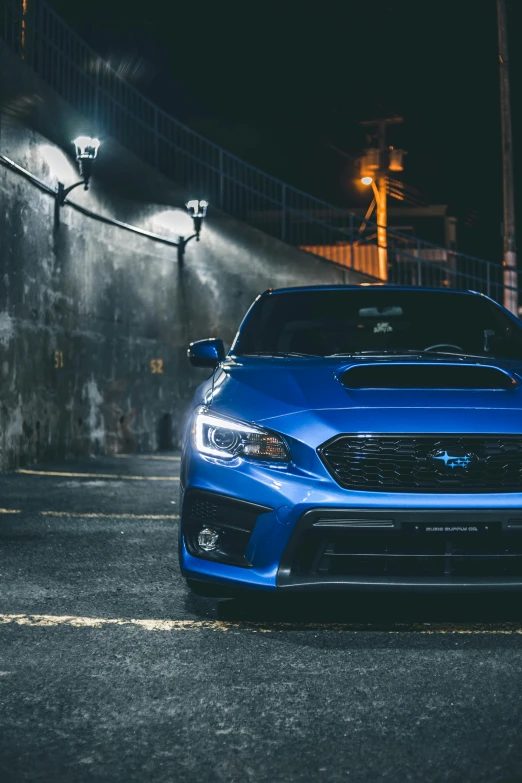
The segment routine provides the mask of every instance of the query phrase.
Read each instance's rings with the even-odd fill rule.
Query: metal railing
[[[89,134],[110,135],[138,156],[176,182],[230,214],[284,241],[348,268],[378,277],[377,226],[347,211],[315,198],[268,175],[214,144],[171,117],[124,80],[118,73],[66,25],[44,0],[0,0],[0,38],[62,97],[90,121]],[[519,290],[518,273],[513,272],[507,282],[501,265],[450,250],[389,229],[387,236],[389,279],[392,283],[475,289],[502,302],[505,289]]]

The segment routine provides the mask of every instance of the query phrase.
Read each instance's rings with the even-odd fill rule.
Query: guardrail
[[[0,37],[60,95],[92,123],[88,133],[111,136],[158,170],[226,212],[286,242],[350,268],[378,277],[376,224],[315,198],[264,173],[204,138],[170,116],[129,84],[73,31],[43,0],[0,0]],[[519,291],[518,272],[508,273],[498,264],[453,251],[395,231],[387,231],[389,280],[394,283],[475,289],[502,302],[506,289]]]

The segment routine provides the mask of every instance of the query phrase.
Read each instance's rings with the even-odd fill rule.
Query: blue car
[[[181,570],[191,589],[201,595],[229,595],[241,590],[292,592],[330,590],[473,590],[522,588],[522,324],[504,308],[476,292],[383,286],[331,286],[268,290],[257,298],[247,314],[227,355],[220,339],[194,341],[187,352],[193,365],[212,369],[212,375],[197,389],[183,450],[181,471],[182,511],[179,548]]]

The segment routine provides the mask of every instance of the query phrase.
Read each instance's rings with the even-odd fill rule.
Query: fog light
[[[203,551],[208,552],[215,550],[218,546],[220,536],[218,532],[213,529],[209,528],[204,528],[199,531],[197,538],[198,545]]]

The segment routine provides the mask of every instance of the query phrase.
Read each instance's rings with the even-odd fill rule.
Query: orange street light
[[[375,198],[376,203],[378,208],[380,207],[380,194],[374,180],[371,176],[365,176],[361,178],[361,183],[366,186],[371,185]]]

